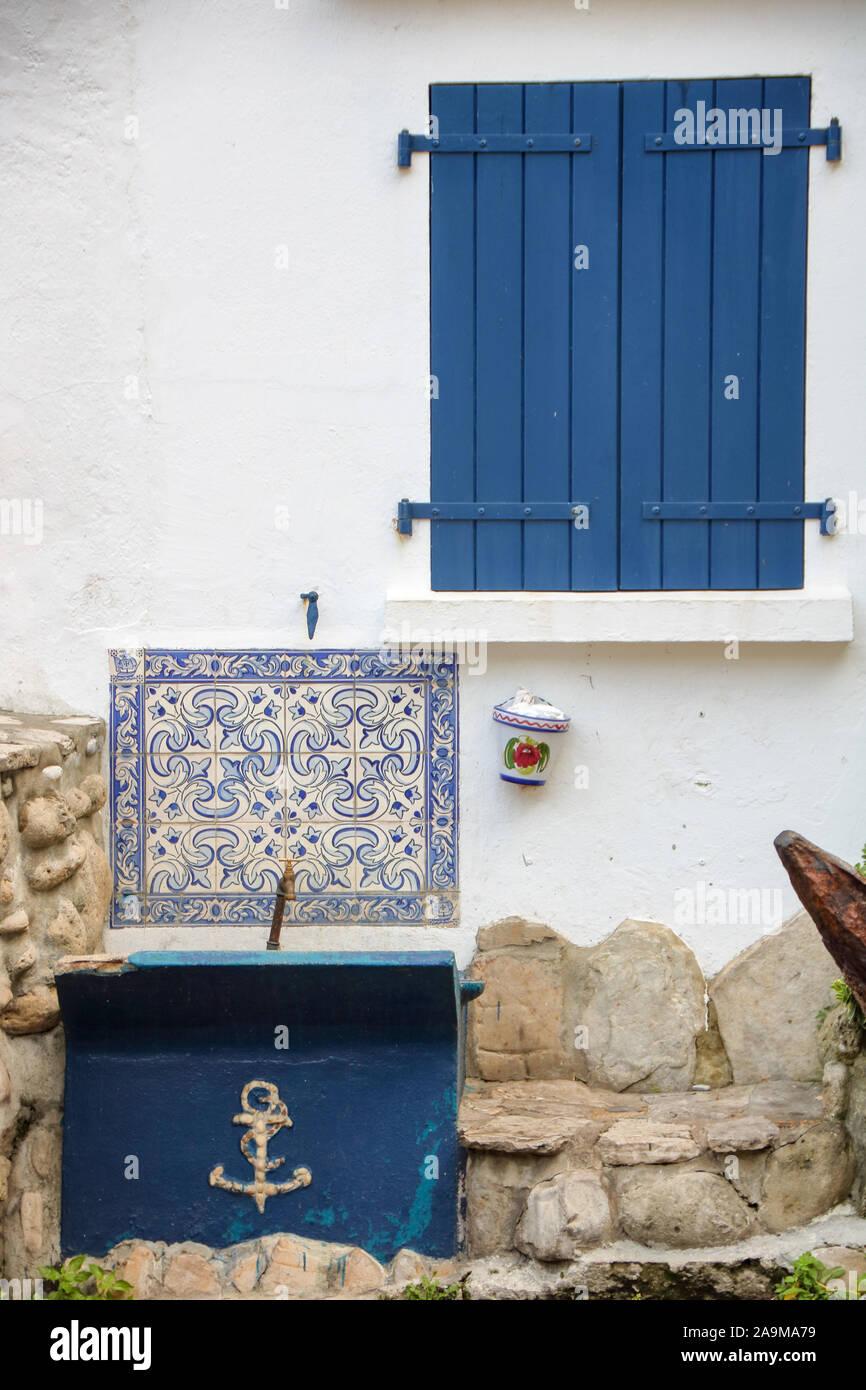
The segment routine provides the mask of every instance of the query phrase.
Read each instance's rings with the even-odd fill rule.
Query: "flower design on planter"
[[[549,761],[550,755],[549,746],[543,742],[538,743],[527,734],[522,737],[513,737],[507,741],[503,756],[504,765],[511,771],[516,770],[526,775],[544,771]]]

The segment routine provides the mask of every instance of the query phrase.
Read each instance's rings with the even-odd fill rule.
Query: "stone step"
[[[617,1093],[566,1080],[467,1083],[459,1113],[459,1138],[470,1154],[467,1169],[467,1218],[470,1255],[481,1256],[514,1249],[543,1262],[571,1261],[578,1253],[625,1239],[650,1248],[725,1247],[760,1234],[783,1232],[832,1210],[849,1194],[854,1176],[853,1152],[843,1124],[825,1112],[820,1084],[778,1081],[663,1094]]]

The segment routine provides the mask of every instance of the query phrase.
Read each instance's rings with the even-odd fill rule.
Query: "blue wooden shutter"
[[[626,83],[443,85],[431,87],[431,110],[441,135],[592,134],[591,153],[431,153],[431,498],[440,503],[583,503],[591,509],[589,530],[576,530],[569,520],[431,521],[432,587],[461,590],[551,590],[799,588],[802,584],[802,521],[647,520],[645,503],[802,501],[807,149],[648,150],[647,134],[673,131],[681,109],[783,109],[785,128],[808,124],[810,87],[806,78]],[[725,399],[725,379],[737,377],[738,398]],[[587,247],[588,268],[575,268],[575,248]]]
[[[620,588],[625,589],[742,589],[802,587],[803,579],[802,521],[647,521],[642,514],[643,502],[796,502],[803,499],[806,233],[808,149],[795,147],[768,154],[759,149],[646,151],[647,133],[674,131],[676,111],[704,109],[782,111],[786,130],[809,125],[810,81],[805,78],[623,83],[621,451]],[[736,376],[739,398],[725,399],[725,379]]]
[[[616,84],[571,84],[439,85],[431,88],[431,110],[441,134],[563,134],[591,130],[595,137],[591,154],[431,154],[431,372],[436,380],[431,407],[432,461],[431,497],[443,502],[584,503],[591,507],[590,530],[577,531],[570,521],[431,522],[433,589],[523,590],[613,589],[617,588],[617,420],[619,96]],[[574,270],[574,246],[589,245],[592,273]]]

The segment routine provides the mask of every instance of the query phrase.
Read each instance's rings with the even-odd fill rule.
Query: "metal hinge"
[[[828,128],[793,127],[783,130],[780,142],[767,138],[753,138],[748,141],[724,141],[717,143],[709,143],[705,140],[676,141],[676,132],[653,132],[645,134],[645,148],[647,152],[707,152],[743,149],[753,150],[758,149],[768,150],[780,147],[793,148],[825,145],[827,161],[835,162],[841,160],[841,144],[842,130],[838,118],[833,117]]]
[[[481,522],[498,521],[570,521],[579,529],[587,529],[589,522],[589,508],[586,504],[572,503],[500,502],[479,503],[475,502],[413,502],[405,498],[398,502],[396,524],[398,535],[413,535],[413,520]]]
[[[834,527],[830,524],[836,509],[833,498],[828,498],[821,502],[771,502],[765,501],[743,502],[644,502],[642,506],[642,516],[644,520],[657,521],[795,521],[807,519],[820,519],[820,534],[834,534]]]
[[[398,134],[397,167],[410,167],[412,153],[421,152],[448,154],[539,153],[557,153],[588,154],[592,148],[592,134],[584,132],[548,134],[507,133],[503,134],[444,134],[435,136],[412,133],[405,129]]]

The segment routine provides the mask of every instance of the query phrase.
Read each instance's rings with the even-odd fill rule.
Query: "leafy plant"
[[[434,1269],[432,1277],[422,1275],[420,1283],[407,1285],[404,1291],[404,1298],[413,1301],[447,1301],[470,1300],[471,1296],[468,1289],[467,1284],[470,1274],[466,1274],[457,1282],[447,1286],[443,1286],[438,1279]]]
[[[827,1267],[810,1252],[804,1252],[795,1260],[793,1271],[785,1276],[775,1287],[777,1298],[782,1301],[824,1301],[830,1299],[832,1293],[827,1287],[827,1281],[843,1277],[845,1272],[841,1266]]]
[[[91,1261],[85,1266],[85,1255],[78,1255],[67,1260],[59,1267],[38,1267],[38,1273],[43,1279],[57,1286],[45,1296],[45,1300],[128,1301],[133,1298],[132,1287],[128,1282],[118,1278],[114,1271],[104,1269]],[[91,1292],[84,1291],[87,1285],[91,1286]]]
[[[838,979],[831,983],[831,990],[838,1003],[844,1006],[846,1013],[847,1020],[862,1029],[866,1029],[866,1018],[861,1007],[849,985],[842,979]],[[819,1023],[823,1022],[831,1006],[819,1010],[817,1017]]]
[[[864,845],[861,851],[861,859],[854,867],[855,869],[861,876],[866,877],[866,845]]]

